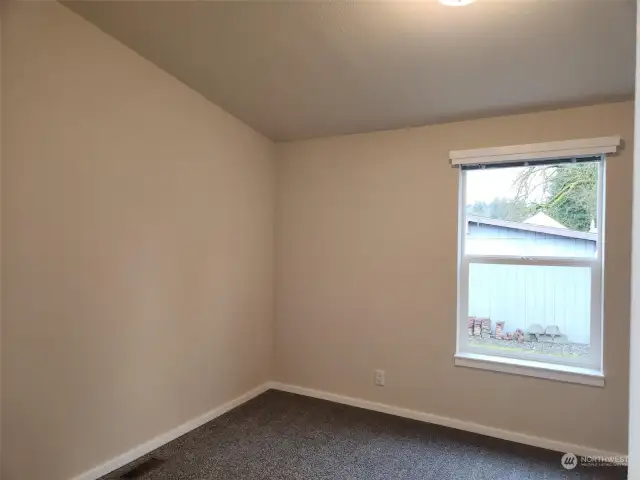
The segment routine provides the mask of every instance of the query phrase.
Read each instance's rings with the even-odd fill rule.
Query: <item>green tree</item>
[[[528,218],[536,212],[535,206],[527,204],[524,200],[517,198],[513,199],[501,198],[495,198],[491,203],[481,202],[477,202],[467,207],[467,213],[470,214],[490,218],[520,222]]]
[[[530,167],[524,170],[516,179],[514,185],[517,191],[516,198],[526,202],[538,192],[539,201],[531,203],[535,211],[542,211],[567,227],[579,231],[589,231],[596,220],[597,188],[598,165],[593,163],[552,165],[540,167]]]

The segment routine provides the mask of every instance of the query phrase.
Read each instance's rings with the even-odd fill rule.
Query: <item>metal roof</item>
[[[559,228],[516,222],[485,217],[474,215],[467,215],[467,222],[471,222],[518,230],[541,233],[563,237],[587,240],[596,242],[598,237],[597,233],[584,232],[573,230],[566,228]]]

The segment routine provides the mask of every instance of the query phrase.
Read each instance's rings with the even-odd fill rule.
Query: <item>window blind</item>
[[[615,154],[621,142],[620,136],[612,136],[520,145],[449,151],[450,162],[453,167],[466,169],[493,168],[513,166],[540,165],[549,164],[598,161],[608,154]]]
[[[596,156],[575,157],[565,158],[542,159],[538,160],[515,161],[499,163],[473,164],[468,164],[454,165],[464,170],[472,170],[498,168],[513,167],[520,167],[544,165],[550,165],[574,163],[598,162],[604,158],[601,154]]]

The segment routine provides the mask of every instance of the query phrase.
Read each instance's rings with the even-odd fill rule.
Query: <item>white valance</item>
[[[557,159],[567,159],[603,155],[615,153],[621,141],[621,136],[615,136],[559,141],[485,148],[449,151],[451,165],[455,167],[467,165],[502,164],[542,161]]]

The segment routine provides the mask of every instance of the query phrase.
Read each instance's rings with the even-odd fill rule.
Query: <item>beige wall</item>
[[[278,145],[278,174],[276,280],[276,380],[299,385],[604,450],[627,452],[627,433],[631,188],[633,128],[633,102],[463,122],[403,130],[312,140]],[[448,165],[448,150],[579,138],[621,133],[626,144],[619,156],[609,161],[607,175],[607,230],[604,355],[607,387],[599,388],[462,368],[452,366],[455,340],[458,172]],[[373,369],[386,369],[386,388],[373,386]]]
[[[273,206],[273,144],[56,2],[5,4],[2,11],[3,82],[2,207],[2,362],[3,480],[63,480],[82,472],[250,390],[269,378],[272,354]]]
[[[1,271],[0,273],[0,476],[2,471],[2,465],[1,434],[2,428],[1,405],[2,394],[1,389],[1,374],[2,370],[1,363],[2,354],[1,349],[1,336],[2,332],[1,321]],[[1,29],[2,21],[1,17],[2,13],[0,9],[0,100],[2,96],[2,80],[1,82],[2,74],[1,70],[2,58],[2,34]],[[0,125],[0,174],[1,172],[1,167],[2,163],[1,159],[2,155],[2,130]],[[1,193],[0,195],[0,232],[1,230]],[[2,106],[0,103],[0,124],[1,126]],[[1,233],[0,235],[0,253],[1,249]],[[0,254],[0,266],[2,262]],[[1,174],[0,176],[0,186],[1,184]],[[1,191],[1,185],[0,187],[0,193]]]
[[[632,242],[633,246],[632,271],[632,296],[631,317],[632,321],[630,346],[631,350],[630,373],[629,422],[629,464],[628,479],[633,480],[640,479],[640,152],[636,151],[634,157],[633,192],[633,225]],[[635,108],[635,136],[636,142],[640,141],[640,102],[637,102]],[[636,52],[640,52],[640,8],[637,8],[637,17]],[[636,91],[640,91],[640,55],[636,55]]]

